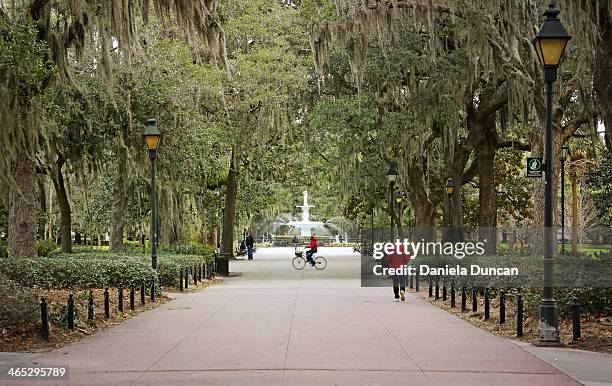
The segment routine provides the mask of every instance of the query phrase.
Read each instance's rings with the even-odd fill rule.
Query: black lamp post
[[[394,164],[391,164],[387,174],[388,182],[389,180],[390,204],[391,234],[391,242],[394,238],[394,214],[395,216],[394,209],[395,205],[394,204],[394,196],[393,198],[395,184],[398,174],[397,170]]]
[[[562,148],[560,160],[561,162],[561,216],[562,238],[561,240],[562,244],[562,248],[561,252],[564,256],[565,252],[565,176],[564,165],[569,155],[570,150],[567,145],[563,145]]]
[[[149,119],[147,122],[147,126],[143,134],[147,147],[149,150],[149,157],[151,161],[151,192],[152,228],[151,235],[152,233],[152,241],[151,239],[152,249],[151,260],[153,269],[157,269],[157,249],[158,241],[157,218],[156,180],[156,158],[157,150],[161,137],[161,132],[158,130],[155,119]]]
[[[552,2],[544,14],[546,18],[533,41],[534,46],[539,60],[544,67],[544,73],[546,85],[546,101],[547,107],[545,141],[545,184],[544,243],[544,292],[540,304],[539,344],[558,344],[559,340],[558,327],[558,310],[553,291],[554,238],[555,234],[553,227],[553,212],[552,203],[553,199],[552,180],[553,152],[552,137],[552,86],[557,77],[557,68],[567,43],[571,38],[557,17],[560,12]]]
[[[394,196],[398,217],[398,221],[397,225],[398,233],[398,237],[402,237],[400,236],[401,226],[401,206],[404,198],[403,193],[399,190],[398,189],[395,193],[395,198]]]
[[[452,225],[451,212],[451,197],[454,191],[454,183],[452,178],[448,178],[446,182],[445,187],[448,199],[448,223],[449,241],[454,241],[453,238],[453,234],[451,226]]]

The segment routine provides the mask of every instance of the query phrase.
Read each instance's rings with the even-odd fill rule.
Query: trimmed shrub
[[[143,259],[105,254],[101,256],[97,254],[85,254],[81,255],[59,255],[47,258],[41,257],[34,259],[22,259],[8,258],[0,261],[0,273],[5,275],[20,285],[26,287],[81,289],[91,288],[139,286],[143,281],[148,282],[153,279],[157,279],[157,274]]]
[[[34,323],[38,320],[38,308],[36,295],[33,290],[21,287],[4,275],[0,275],[0,299],[2,299],[2,305],[0,308],[0,327],[15,326],[20,326],[25,327],[27,324]]]
[[[47,257],[54,251],[58,248],[57,244],[56,243],[52,241],[42,240],[38,240],[37,243],[37,255],[40,257]]]

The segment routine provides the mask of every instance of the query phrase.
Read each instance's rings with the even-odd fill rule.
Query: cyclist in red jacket
[[[314,267],[315,263],[312,257],[313,254],[317,252],[318,244],[317,245],[317,240],[315,236],[315,234],[314,233],[311,237],[309,245],[305,248],[309,249],[306,253],[306,257],[308,262]]]

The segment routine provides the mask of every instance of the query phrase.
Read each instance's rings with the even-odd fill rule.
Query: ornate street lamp
[[[565,174],[564,165],[569,155],[570,150],[567,145],[563,145],[560,158],[561,164],[561,217],[562,237],[561,241],[562,245],[562,249],[561,252],[563,256],[565,253]]]
[[[398,221],[397,226],[399,232],[400,231],[401,231],[401,207],[404,197],[403,193],[399,190],[396,190],[394,199],[395,199],[396,208],[398,213]],[[398,235],[399,235],[399,233],[398,231]]]
[[[151,199],[152,221],[151,229],[152,237],[151,243],[152,245],[152,251],[151,260],[153,269],[157,270],[157,248],[158,242],[157,219],[156,179],[156,166],[157,150],[161,137],[161,132],[158,130],[155,119],[149,119],[147,122],[147,126],[143,134],[149,153],[149,157],[151,161]]]
[[[394,195],[394,189],[396,180],[399,175],[396,168],[394,164],[392,163],[387,173],[387,177],[389,182],[390,202],[391,232],[391,242],[394,238],[394,218],[395,212],[394,214],[395,207],[393,193]]]
[[[545,202],[544,225],[545,229],[544,262],[544,290],[543,297],[540,302],[539,344],[559,344],[558,321],[558,310],[553,291],[554,238],[552,201],[553,197],[552,184],[553,151],[552,140],[552,86],[557,77],[557,69],[567,43],[571,38],[558,18],[559,11],[552,2],[544,14],[546,18],[533,41],[534,46],[539,60],[544,67],[544,73],[546,85],[546,103],[547,107],[545,141]]]
[[[449,237],[450,241],[454,241],[453,239],[453,235],[451,229],[452,220],[451,219],[451,197],[454,191],[455,186],[454,185],[453,179],[449,177],[446,182],[445,186],[446,194],[447,192],[448,204],[448,225]]]

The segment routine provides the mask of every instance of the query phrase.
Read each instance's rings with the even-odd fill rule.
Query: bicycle
[[[308,262],[306,258],[303,251],[297,251],[296,247],[295,256],[292,261],[293,268],[297,270],[303,270]],[[324,270],[327,266],[327,259],[322,256],[317,255],[312,257],[315,263],[314,267],[318,270]]]

